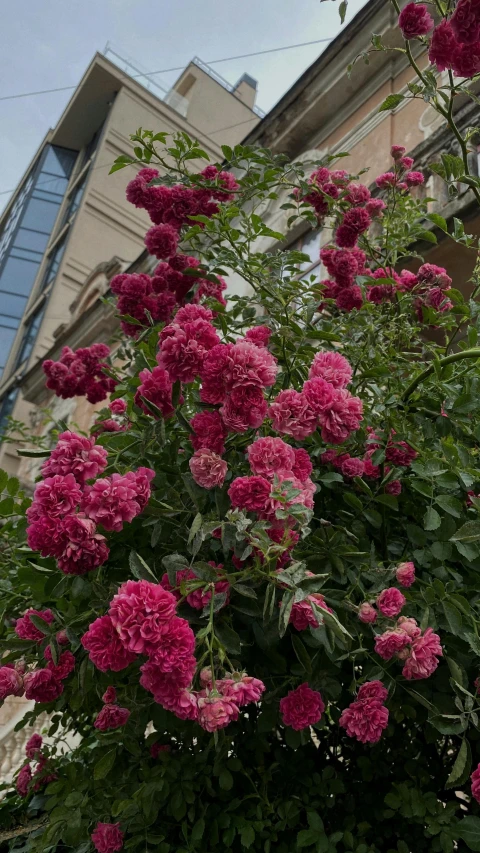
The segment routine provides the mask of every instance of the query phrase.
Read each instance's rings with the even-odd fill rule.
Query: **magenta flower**
[[[391,587],[382,591],[378,597],[376,603],[378,608],[383,615],[389,618],[392,618],[398,615],[401,611],[406,602],[405,596],[395,587]]]
[[[189,461],[189,465],[193,478],[197,484],[206,489],[210,489],[222,486],[227,472],[227,463],[219,456],[215,453],[207,449],[196,450],[193,456]]]
[[[98,853],[115,853],[123,848],[123,834],[120,828],[120,823],[106,823],[98,822],[91,836],[94,846]]]
[[[406,5],[401,12],[398,21],[399,26],[405,39],[408,40],[420,36],[426,35],[434,26],[434,21],[428,10],[427,6],[423,4],[411,2]]]
[[[311,689],[306,682],[295,689],[291,691],[284,697],[280,701],[280,711],[284,725],[292,727],[295,730],[299,731],[319,722],[324,711],[325,707],[321,694],[317,691]]]
[[[94,723],[94,727],[101,731],[105,731],[118,728],[125,725],[129,718],[131,713],[128,709],[120,707],[115,704],[105,704],[95,719]]]
[[[81,639],[82,645],[89,653],[90,659],[97,668],[104,672],[111,670],[116,672],[124,669],[136,659],[136,655],[126,649],[121,641],[109,615],[105,615],[96,619],[89,627]]]

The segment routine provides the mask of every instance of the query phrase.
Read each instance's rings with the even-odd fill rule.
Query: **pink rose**
[[[105,704],[97,716],[94,722],[94,727],[101,731],[105,731],[123,726],[128,721],[131,712],[127,709],[114,704]]]
[[[5,666],[0,666],[0,702],[9,696],[22,696],[24,688],[22,675],[13,667]]]
[[[228,491],[232,506],[234,508],[244,509],[248,512],[254,512],[261,513],[265,512],[271,489],[271,484],[264,477],[258,476],[250,477],[238,477],[232,483]]]
[[[321,694],[317,691],[311,689],[306,682],[295,689],[291,691],[284,697],[280,701],[280,711],[284,725],[290,726],[295,730],[299,731],[319,722],[324,711],[325,707]]]
[[[410,680],[415,680],[427,678],[435,671],[438,666],[438,657],[443,655],[442,649],[439,636],[430,628],[427,628],[424,634],[413,640],[409,656],[407,658],[403,667],[402,673],[404,677]]]
[[[25,747],[25,753],[28,759],[38,759],[39,753],[43,743],[42,737],[39,734],[35,733],[29,738]]]
[[[206,489],[210,489],[222,486],[227,472],[227,464],[220,456],[208,449],[198,449],[189,461],[189,465],[193,478],[197,484]]]
[[[292,447],[279,438],[266,437],[264,438],[259,438],[247,448],[247,455],[251,470],[254,474],[269,478],[281,470],[292,470],[295,463],[295,453]]]
[[[399,614],[406,602],[405,596],[396,588],[392,587],[382,591],[378,597],[376,603],[378,608],[383,615],[389,618],[393,618]]]
[[[81,639],[82,645],[89,653],[90,659],[97,668],[104,672],[111,670],[116,672],[125,668],[136,659],[136,655],[126,649],[121,641],[109,615],[105,615],[96,619],[89,627]]]
[[[121,641],[125,648],[137,654],[147,654],[156,649],[160,642],[162,636],[168,629],[167,623],[175,613],[176,605],[176,600],[172,593],[164,589],[161,585],[144,580],[138,581],[128,581],[122,584],[110,604],[109,615]]]
[[[53,701],[59,697],[63,691],[63,684],[55,678],[54,674],[48,669],[40,669],[27,673],[24,678],[25,696],[28,700],[33,700],[39,703],[48,703]]]
[[[216,696],[212,693],[207,696],[199,696],[198,701],[198,722],[201,727],[209,732],[214,732],[229,725],[233,721],[237,721],[239,714],[239,709],[233,698],[225,696]]]
[[[59,435],[57,443],[48,460],[43,463],[41,471],[44,478],[60,475],[64,477],[71,473],[79,485],[84,485],[86,480],[96,477],[102,473],[107,463],[107,452],[103,447],[95,445],[95,439],[82,436],[67,430]]]
[[[102,701],[106,704],[112,704],[116,703],[116,691],[113,686],[109,686],[105,692],[102,696]]]
[[[406,5],[401,12],[398,21],[399,28],[401,29],[403,35],[406,40],[427,34],[434,26],[434,21],[432,17],[429,13],[426,5],[412,2]]]
[[[366,623],[374,623],[377,618],[377,613],[375,609],[371,604],[367,602],[363,602],[360,606],[358,612],[358,616],[361,622]]]
[[[400,631],[392,631],[387,631],[375,638],[375,652],[385,660],[389,660],[393,657],[400,651],[410,644],[411,640],[407,633]]]
[[[123,848],[123,834],[120,828],[120,823],[114,823],[116,824],[98,822],[91,836],[95,849],[100,853],[115,853]]]
[[[413,562],[403,562],[398,565],[396,571],[396,578],[400,585],[407,588],[413,584],[415,580],[415,566]]]
[[[54,621],[54,616],[51,610],[47,609],[43,611],[39,611],[31,608],[32,609],[27,610],[23,617],[16,620],[15,627],[15,632],[19,638],[24,639],[33,640],[39,642],[43,640],[46,635],[36,627],[31,621],[29,617],[33,614],[45,622],[45,628]]]
[[[480,763],[477,767],[471,776],[471,789],[472,795],[475,800],[480,803]]]

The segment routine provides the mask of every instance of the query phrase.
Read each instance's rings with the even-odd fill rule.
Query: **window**
[[[1,375],[5,367],[16,332],[16,328],[9,328],[3,325],[0,328],[0,375]]]
[[[0,436],[6,428],[7,424],[7,420],[11,413],[14,407],[18,393],[18,388],[14,388],[6,395],[0,403]]]
[[[41,290],[44,290],[55,278],[65,250],[67,234],[65,235],[53,251],[49,257],[48,263],[40,286]]]
[[[14,337],[14,331],[18,328],[31,292],[61,205],[78,152],[56,146],[46,145],[35,167],[23,185],[9,216],[0,240],[0,327],[8,329],[1,341],[1,370],[5,366]]]
[[[26,296],[30,294],[32,287],[38,268],[38,262],[23,258],[18,258],[12,254],[7,260],[4,266],[0,279],[0,317],[4,310],[4,293],[14,293]]]
[[[87,172],[82,180],[72,192],[70,196],[69,201],[62,218],[61,226],[73,218],[77,211],[83,195],[88,176],[88,170]]]
[[[306,278],[320,266],[320,253],[321,229],[317,229],[306,232],[297,239],[287,246],[287,250],[297,250],[309,256],[309,261],[302,262],[299,268],[301,272],[305,274],[302,278]]]
[[[24,362],[28,360],[32,352],[35,342],[43,317],[45,309],[45,305],[42,305],[30,318],[25,325],[22,339],[14,367],[17,367]]]

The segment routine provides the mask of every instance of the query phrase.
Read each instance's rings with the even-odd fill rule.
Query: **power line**
[[[278,52],[295,49],[327,42],[331,42],[334,38],[324,38],[311,41],[279,47],[233,56],[213,60],[206,63],[208,65],[218,64],[224,62],[231,61]],[[0,96],[0,101],[12,100],[62,91],[75,90],[77,85],[72,86],[67,86],[10,95]],[[140,74],[126,75],[135,78],[146,78],[171,72],[184,70],[186,66],[183,65]]]
[[[258,120],[258,116],[254,116],[250,118],[237,123],[222,127],[215,130],[209,132],[208,136],[228,130],[250,122]],[[38,184],[36,188],[46,185],[53,182],[57,182],[58,178],[53,178],[42,182]],[[99,169],[107,168],[111,168],[111,164],[104,164],[97,166],[93,166],[92,171]],[[17,187],[9,190],[0,191],[0,195],[16,192]]]

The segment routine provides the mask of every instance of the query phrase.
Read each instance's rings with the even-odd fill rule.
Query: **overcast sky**
[[[77,84],[95,52],[103,51],[107,42],[119,53],[137,62],[142,70],[152,71],[186,64],[195,55],[205,61],[334,36],[341,30],[338,14],[338,2],[313,0],[153,0],[37,0],[28,4],[28,14],[19,15],[17,3],[4,5],[2,22],[3,42],[0,57],[0,96]],[[0,211],[9,199],[9,190],[13,189],[49,127],[54,126],[72,93],[65,91],[0,102]],[[327,45],[320,44],[268,55],[215,64],[214,69],[233,84],[245,71],[258,80],[257,105],[267,112]],[[366,0],[349,0],[347,23],[364,4]],[[179,75],[175,73],[157,75],[156,80],[168,88]]]

